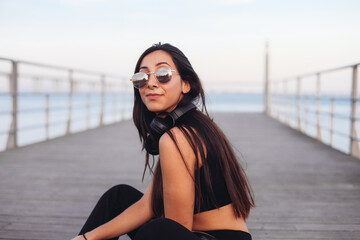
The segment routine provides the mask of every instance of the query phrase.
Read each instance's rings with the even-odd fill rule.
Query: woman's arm
[[[194,174],[195,160],[196,162],[195,154],[186,138],[179,128],[175,127],[170,130],[174,137],[175,137],[179,150],[169,135],[166,132],[160,139],[159,144],[160,160],[163,182],[163,193],[165,217],[174,220],[190,230],[192,231],[195,193],[195,184],[193,178]],[[181,152],[180,155],[179,148]]]
[[[148,221],[153,217],[153,213],[151,205],[151,194],[153,190],[153,182],[152,180],[146,192],[141,199],[129,207],[127,209],[112,220],[87,233],[86,234],[86,238],[89,240],[107,239],[122,235],[127,233],[133,230],[142,225]]]

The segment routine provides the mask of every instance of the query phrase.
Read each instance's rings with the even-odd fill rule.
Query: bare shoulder
[[[191,169],[194,165],[196,160],[195,158],[195,154],[185,134],[182,130],[177,127],[174,127],[170,130],[172,137],[168,133],[164,133],[161,137],[159,141],[159,145],[160,159],[161,163],[166,160],[167,163],[172,162],[172,164],[184,164],[184,160]]]
[[[176,142],[177,143],[181,145],[181,147],[191,147],[185,135],[180,128],[176,127],[174,127],[170,129],[170,131]],[[161,137],[159,141],[159,146],[162,145],[166,145],[168,146],[172,144],[170,143],[174,143],[173,139],[171,137],[168,133],[164,133]]]

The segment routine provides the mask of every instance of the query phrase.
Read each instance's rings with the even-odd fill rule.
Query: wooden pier
[[[256,208],[252,210],[248,225],[254,240],[277,239],[360,239],[360,160],[341,153],[284,125],[268,116],[260,113],[252,114],[219,113],[214,115],[214,119],[221,127],[239,153],[243,154],[245,161],[241,162],[247,173],[255,193]],[[140,152],[140,144],[137,132],[131,120],[115,124],[0,153],[0,239],[55,240],[70,239],[76,235],[99,197],[102,193],[115,184],[126,183],[142,190],[146,188],[149,177],[142,184],[141,179],[145,156]]]

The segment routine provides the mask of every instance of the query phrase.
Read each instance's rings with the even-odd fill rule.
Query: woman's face
[[[150,72],[156,72],[156,70],[160,68],[165,67],[175,70],[170,81],[163,84],[158,82],[154,75],[155,74],[150,74],[147,86],[139,89],[140,95],[143,102],[146,106],[148,110],[156,113],[165,112],[170,112],[175,109],[185,93],[187,93],[191,88],[189,83],[181,79],[180,75],[170,55],[166,52],[161,50],[157,50],[145,56],[141,62],[139,71],[147,73]]]

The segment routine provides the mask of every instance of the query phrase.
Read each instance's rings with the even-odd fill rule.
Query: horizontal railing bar
[[[66,77],[59,77],[47,75],[40,75],[25,73],[20,73],[22,74],[18,74],[18,78],[29,78],[34,80],[51,81],[58,81],[65,82],[70,80]],[[101,81],[100,77],[98,80],[93,79],[89,80],[85,78],[73,77],[72,81],[76,83],[85,83],[101,85]],[[116,84],[120,86],[124,83],[122,83],[117,81],[106,81],[105,84],[107,85],[112,84]]]
[[[0,76],[1,75],[9,77],[12,75],[9,73],[4,72],[0,72]]]
[[[304,110],[303,111],[303,112],[307,112],[311,114],[315,114],[319,113],[320,115],[335,116],[333,117],[342,119],[351,120],[360,121],[360,118],[354,118],[354,119],[349,116],[344,115],[340,114],[334,114],[336,113],[331,114],[331,112],[325,111],[318,111],[311,109],[306,110],[308,111]]]
[[[340,67],[328,69],[316,72],[313,72],[305,74],[300,75],[297,77],[304,77],[320,74],[332,72],[342,70],[344,69],[356,67],[356,66],[360,65],[360,63],[357,63],[353,64]]]
[[[16,131],[25,131],[35,129],[41,128],[45,128],[45,124],[39,124],[35,125],[32,125],[16,129],[18,130]]]
[[[47,108],[33,108],[29,109],[25,109],[19,110],[17,112],[18,114],[22,113],[33,112],[43,112],[47,110]],[[90,105],[88,105],[86,101],[83,101],[83,104],[75,105],[73,105],[72,109],[78,109],[76,110],[83,109],[87,109]],[[50,107],[48,110],[52,112],[57,111],[64,110],[68,110],[68,106],[59,106],[55,107]],[[4,115],[11,114],[14,112],[10,110],[8,111],[0,111],[0,115]],[[91,105],[91,107],[92,111],[94,109],[99,108],[102,106]],[[112,103],[112,100],[108,101],[105,101],[105,105],[107,103]],[[108,106],[107,108],[113,108],[112,106]],[[121,108],[119,107],[116,109],[120,110]]]
[[[325,131],[331,132],[335,134],[343,137],[348,138],[350,137],[350,135],[333,129],[332,131],[329,127],[325,126],[323,126],[322,125],[321,130],[327,130]],[[317,126],[317,124],[312,121],[307,121],[307,125],[308,124],[316,128]],[[358,138],[353,138],[354,140],[359,141],[360,141],[360,139]],[[300,118],[303,120],[304,120],[304,118]]]
[[[69,81],[68,77],[60,77],[56,76],[44,75],[29,74],[21,73],[22,74],[18,74],[18,78],[29,78],[34,81],[35,80],[45,81],[62,82],[67,82]],[[90,84],[100,86],[102,85],[100,78],[99,80],[92,79],[90,80],[85,78],[73,77],[73,82],[77,83],[86,84]],[[116,85],[121,87],[123,83],[123,82],[116,81],[114,80],[110,81],[107,79],[106,83],[105,81],[105,86],[111,86]],[[9,77],[12,75],[9,73],[0,72],[0,75],[7,76],[5,77]],[[117,80],[119,79],[118,77]]]
[[[272,83],[276,83],[280,82],[289,81],[297,80],[298,78],[302,78],[311,76],[315,76],[319,74],[327,73],[341,70],[349,68],[352,68],[360,65],[360,63],[357,63],[353,64],[340,67],[328,69],[323,70],[299,75],[292,77],[280,80],[271,81],[270,84]]]
[[[324,112],[319,112],[320,115],[324,115],[333,116],[334,118],[343,119],[349,120],[353,119],[349,116],[347,116],[345,115],[332,113],[328,111],[322,111]],[[360,121],[360,118],[354,118],[355,121]],[[314,114],[316,114],[316,111],[313,111]]]
[[[336,113],[331,114],[331,112],[327,111],[320,111],[314,110],[310,108],[310,109],[307,110],[308,113],[315,114],[320,113],[318,114],[324,115],[328,115],[332,116],[331,115],[335,117],[335,118],[346,119],[357,121],[360,121],[360,118],[352,118],[349,116],[344,115],[340,114],[336,114]],[[284,106],[284,104],[277,104],[277,106]],[[302,110],[305,112],[306,112],[306,110]],[[296,106],[294,105],[293,105],[294,107]],[[302,106],[304,105],[303,103]],[[314,107],[316,106],[311,106]]]
[[[321,115],[333,116],[337,118],[346,119],[348,120],[353,119],[349,116],[348,116],[340,114],[332,113],[328,111],[318,111],[310,109],[308,109],[307,112],[311,114],[317,114],[317,113]],[[355,121],[360,121],[360,118],[354,118]]]
[[[35,125],[32,125],[20,128],[19,127],[16,131],[28,131],[34,129],[44,128],[47,126],[44,124],[39,124]],[[65,119],[64,121],[50,122],[49,124],[49,128],[53,127],[51,126],[62,125],[66,125],[67,123],[67,121]],[[80,117],[72,118],[72,122],[82,121],[86,121],[88,119],[84,118],[87,116],[82,116]],[[2,131],[4,132],[0,132],[0,135],[5,134],[11,134],[15,132],[15,131]],[[98,116],[98,114],[90,114],[90,116],[94,115]]]
[[[244,81],[207,81],[203,84],[210,85],[217,85],[232,84],[232,85],[236,84],[236,86],[243,85],[243,84],[250,85],[258,86],[263,84],[264,83],[260,82]]]
[[[20,64],[23,64],[35,66],[45,68],[49,68],[59,70],[67,71],[71,71],[79,73],[87,74],[92,75],[96,75],[112,77],[117,78],[122,78],[125,76],[113,75],[114,74],[109,75],[99,72],[92,71],[80,69],[64,67],[62,66],[58,66],[46,64],[39,63],[22,60],[17,60],[8,58],[0,57],[0,60],[7,61],[16,62]]]
[[[38,80],[55,81],[69,81],[68,77],[64,76],[62,77],[58,76],[54,76],[42,74],[41,75],[26,73],[18,73],[18,78],[29,78],[33,80]]]
[[[2,57],[0,57],[0,60],[5,61],[15,61],[13,59]]]
[[[334,130],[332,132],[338,135],[341,135],[343,137],[350,137],[350,135],[349,134],[345,134],[345,133]],[[308,124],[314,127],[317,127],[316,123],[315,123],[312,121],[307,120],[307,124]],[[275,110],[284,116],[286,116],[286,112],[285,111],[277,110]],[[330,128],[323,126],[320,128],[325,128],[326,130],[330,130]],[[355,138],[351,137],[355,140],[358,141],[360,141],[360,138]],[[302,123],[305,123],[304,118],[302,115],[301,120],[302,118]],[[297,115],[295,114],[297,113],[293,114],[291,115]]]
[[[18,110],[17,112],[18,114],[32,112],[45,112],[47,109],[48,108],[33,108],[31,109],[26,109]],[[63,106],[65,107],[52,107],[48,109],[49,111],[51,112],[63,110],[68,110],[68,106]],[[73,111],[75,108],[76,110],[83,109],[87,109],[88,105],[83,105],[79,106],[73,105],[72,107]],[[10,110],[11,111],[2,111],[1,110],[0,115],[11,114],[14,112]],[[93,105],[92,109],[96,108]],[[100,108],[100,106],[97,107]]]
[[[41,96],[42,95],[64,95],[68,96],[71,94],[67,92],[18,92],[17,96],[35,95]],[[73,92],[72,94],[73,96],[88,95],[86,94],[95,95],[101,95],[101,91],[99,89],[99,92]],[[113,94],[119,95],[129,93],[126,91],[122,92],[118,91],[116,92],[106,92],[105,95],[115,95]],[[0,95],[12,95],[12,93],[10,92],[0,92]]]
[[[301,95],[300,98],[303,99],[310,98],[308,99],[317,100],[317,99],[324,100],[330,100],[335,99],[333,100],[348,101],[352,101],[351,97],[333,97],[323,96],[317,97],[314,95]],[[273,94],[269,95],[272,97],[283,98],[288,98],[293,97],[294,99],[294,101],[297,97],[295,93],[293,94]],[[360,98],[356,98],[355,101],[360,101]]]
[[[6,134],[7,135],[12,133],[14,131],[0,131],[0,135],[5,135]]]

